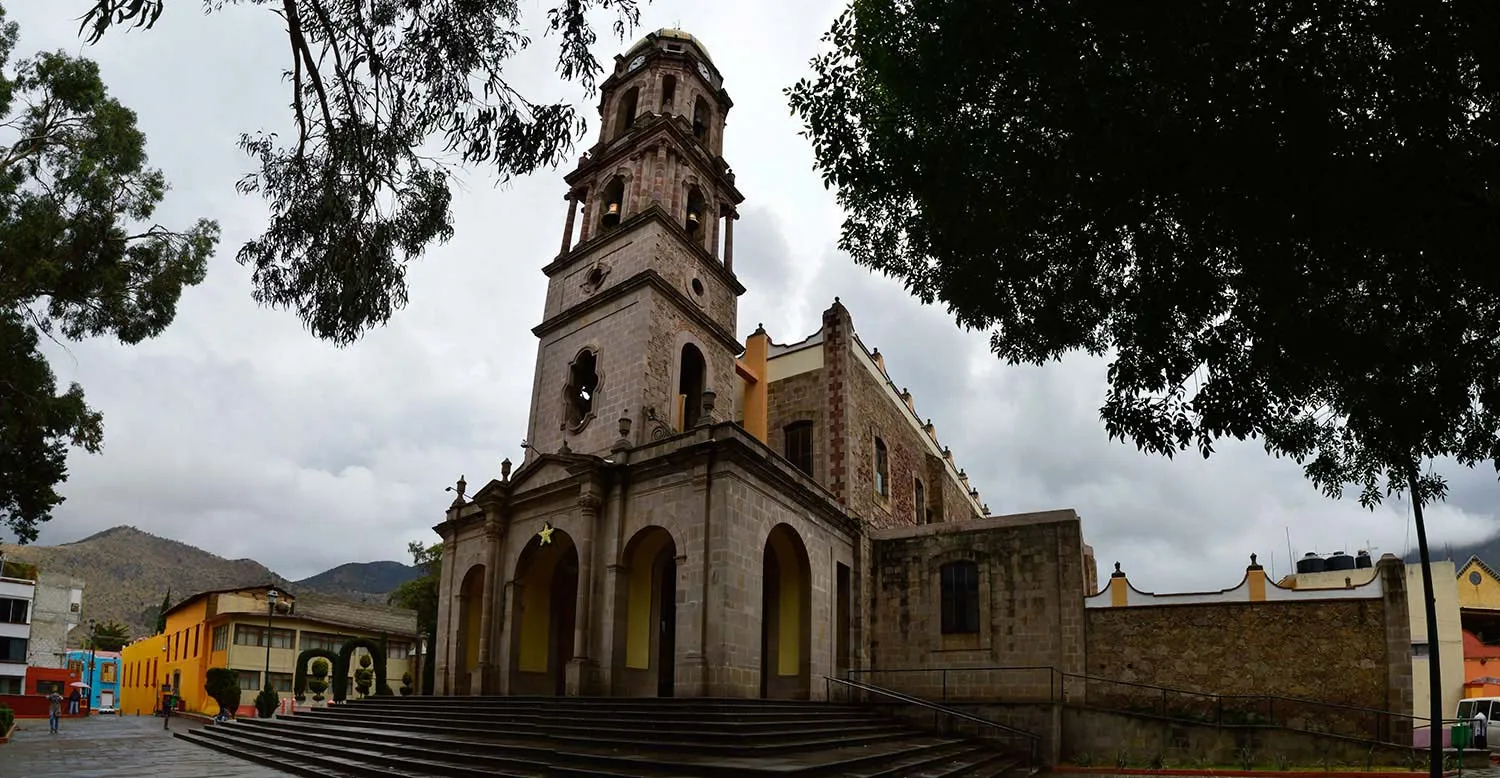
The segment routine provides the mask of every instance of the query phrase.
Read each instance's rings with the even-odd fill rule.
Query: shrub
[[[373,681],[373,671],[371,668],[372,661],[369,655],[365,654],[360,657],[359,662],[359,668],[354,672],[355,687],[362,698],[369,695]]]
[[[413,693],[412,682],[412,676],[410,672],[403,673],[401,680],[402,684],[400,691],[401,696],[408,696]]]
[[[314,678],[308,682],[308,688],[314,693],[313,700],[316,702],[321,702],[325,699],[324,692],[328,690],[329,683],[321,678]]]
[[[311,665],[311,674],[314,678],[321,679],[327,677],[330,672],[330,664],[326,658],[319,657],[314,660]]]
[[[207,670],[205,682],[205,692],[217,703],[221,710],[226,711],[232,714],[239,707],[241,696],[238,671],[225,667],[217,667]]]
[[[255,699],[255,705],[259,717],[264,718],[269,718],[274,715],[279,704],[279,696],[272,686],[268,683],[258,694]]]
[[[14,722],[14,711],[4,704],[0,704],[0,736],[4,736],[10,729]]]

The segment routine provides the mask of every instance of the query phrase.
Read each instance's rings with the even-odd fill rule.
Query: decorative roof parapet
[[[1383,596],[1385,590],[1384,577],[1378,573],[1365,583],[1330,589],[1299,589],[1282,586],[1269,579],[1253,553],[1250,564],[1245,568],[1244,576],[1236,586],[1218,591],[1161,594],[1141,591],[1132,586],[1117,561],[1107,586],[1097,594],[1084,598],[1085,607],[1089,609],[1184,605],[1207,605],[1231,603],[1284,602],[1354,599],[1376,599]],[[1403,564],[1394,555],[1385,554],[1376,568]]]

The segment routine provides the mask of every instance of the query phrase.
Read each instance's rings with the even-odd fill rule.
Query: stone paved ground
[[[0,745],[0,778],[229,778],[289,778],[289,774],[244,761],[178,739],[162,729],[162,719],[150,716],[96,716],[62,721],[60,734],[49,733],[46,719],[23,719],[9,744]],[[197,720],[174,717],[170,723],[174,730],[204,726]]]

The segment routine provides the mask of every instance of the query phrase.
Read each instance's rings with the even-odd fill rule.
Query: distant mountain
[[[417,577],[420,573],[416,567],[393,561],[377,561],[364,563],[347,563],[302,580],[291,583],[289,587],[292,592],[312,591],[359,601],[384,604],[389,593],[404,583]]]
[[[1456,567],[1460,567],[1472,556],[1477,556],[1483,561],[1493,567],[1500,568],[1500,534],[1484,541],[1472,544],[1453,545],[1429,541],[1429,556],[1434,561],[1452,560]],[[1413,548],[1404,558],[1405,563],[1412,564],[1419,562],[1419,553],[1413,540]]]
[[[118,526],[76,542],[52,546],[0,544],[0,549],[8,558],[36,565],[40,570],[68,575],[85,580],[83,620],[118,621],[129,627],[132,638],[151,634],[164,596],[170,590],[174,604],[189,595],[206,590],[270,584],[287,587],[287,581],[258,562],[248,559],[230,560],[174,540],[153,535],[130,526]],[[82,640],[86,629],[74,631],[74,644]]]

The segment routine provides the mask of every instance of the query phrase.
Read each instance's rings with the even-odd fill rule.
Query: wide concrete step
[[[960,737],[926,733],[887,715],[849,705],[741,700],[624,700],[601,698],[375,698],[268,719],[246,719],[182,734],[193,742],[300,775],[339,778],[509,777],[610,778],[752,778],[1020,778],[1018,762],[996,747]]]
[[[473,712],[450,708],[421,710],[421,720],[431,724],[481,725],[493,728],[527,728],[566,729],[580,726],[610,728],[629,727],[632,722],[648,721],[652,728],[686,728],[705,734],[736,736],[759,732],[777,732],[791,730],[850,728],[891,723],[891,718],[872,712],[851,712],[839,714],[689,716],[676,714],[644,716],[638,713],[623,714],[517,710],[503,713]],[[354,720],[373,723],[381,721],[404,722],[412,720],[414,712],[384,709],[336,708],[298,712],[298,716]]]

